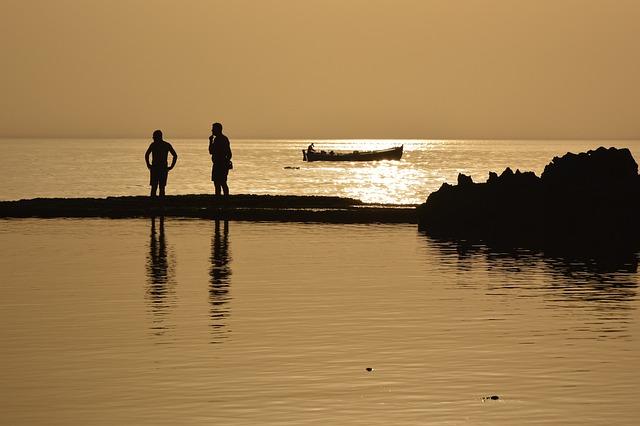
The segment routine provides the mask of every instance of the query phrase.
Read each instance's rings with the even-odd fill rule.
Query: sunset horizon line
[[[514,142],[521,141],[557,141],[561,142],[568,141],[588,141],[601,142],[624,141],[639,141],[640,137],[618,138],[614,137],[608,138],[551,137],[547,138],[519,137],[515,138],[495,137],[385,137],[378,138],[366,137],[334,137],[328,138],[316,137],[238,137],[229,134],[230,137],[236,140],[243,141],[257,140],[262,141],[378,141],[510,141]],[[94,140],[143,140],[150,139],[152,135],[144,136],[136,135],[126,136],[122,135],[112,136],[100,136],[96,137],[86,136],[40,136],[24,135],[18,136],[4,135],[0,135],[0,140]],[[165,139],[181,139],[185,140],[206,139],[208,135],[200,136],[172,136],[165,132]]]

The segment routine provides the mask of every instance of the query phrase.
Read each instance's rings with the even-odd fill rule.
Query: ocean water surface
[[[0,331],[1,423],[14,425],[201,424],[363,424],[584,425],[635,425],[640,414],[638,255],[614,256],[607,261],[548,256],[524,250],[502,251],[482,246],[433,240],[408,225],[345,225],[224,222],[156,218],[123,220],[94,219],[0,220]]]
[[[334,225],[311,223],[219,222],[160,217],[153,219],[0,219],[0,425],[106,425],[119,424],[414,425],[530,425],[636,425],[640,415],[640,339],[638,253],[608,253],[603,259],[431,239],[409,225]],[[375,203],[419,204],[445,181],[454,182],[460,171],[484,182],[490,170],[517,169],[540,172],[554,156],[605,146],[628,147],[640,159],[639,141],[314,141],[318,149],[350,150],[389,147],[403,142],[406,151],[401,161],[369,163],[304,163],[300,152],[310,141],[241,141],[232,139],[234,166],[229,182],[232,193],[348,196]],[[40,197],[98,197],[148,194],[148,174],[143,157],[149,140],[9,140],[0,140],[4,156],[0,176],[0,200]],[[207,140],[171,140],[180,157],[169,178],[168,194],[211,193]]]
[[[578,152],[603,146],[629,147],[636,159],[640,158],[640,141],[546,141],[410,140],[314,141],[317,149],[336,150],[362,150],[404,145],[405,150],[402,160],[367,163],[352,163],[302,162],[302,151],[312,141],[235,140],[230,134],[234,158],[234,169],[230,172],[229,183],[232,194],[324,195],[352,197],[368,202],[411,204],[424,202],[429,193],[439,188],[443,182],[455,183],[458,173],[470,174],[476,181],[485,182],[489,171],[501,172],[507,167],[540,173],[551,159],[569,151]],[[0,140],[3,151],[3,166],[0,170],[0,200],[9,200],[40,197],[101,197],[121,195],[146,195],[149,190],[149,179],[143,156],[150,141],[117,139],[88,140],[13,140]],[[213,193],[207,140],[175,140],[169,138],[179,155],[178,166],[170,173],[167,194]]]

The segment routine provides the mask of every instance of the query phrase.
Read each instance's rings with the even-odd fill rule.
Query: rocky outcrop
[[[532,172],[513,171],[508,168],[500,175],[490,171],[487,183],[473,183],[470,177],[459,175],[457,186],[443,184],[439,190],[429,195],[425,203],[418,207],[419,226],[431,235],[457,238],[490,240],[506,242],[511,241],[516,244],[545,246],[624,245],[639,246],[640,226],[640,181],[637,164],[628,149],[601,148],[578,154],[568,153],[561,157],[556,157],[546,166],[540,178]]]
[[[14,201],[0,201],[0,218],[14,218],[37,217],[43,218],[84,217],[125,218],[162,216],[173,217],[184,217],[227,220],[296,222],[357,223],[416,223],[415,207],[369,204],[350,198],[311,196],[239,195],[221,197],[194,194],[169,196],[163,199],[142,196],[124,197],[62,199],[58,198],[44,198]]]

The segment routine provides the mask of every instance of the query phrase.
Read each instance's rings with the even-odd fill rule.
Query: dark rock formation
[[[459,173],[457,179],[458,186],[463,186],[472,185],[473,183],[471,176],[468,176],[461,173]]]
[[[602,148],[578,154],[568,153],[562,157],[556,157],[545,168],[540,178],[532,172],[514,172],[508,168],[499,176],[491,171],[487,183],[473,183],[470,178],[458,176],[458,185],[452,186],[445,183],[439,190],[429,195],[427,201],[418,208],[419,226],[430,235],[458,238],[508,242],[521,245],[552,246],[598,246],[605,249],[609,246],[640,246],[640,181],[637,164],[628,149]]]

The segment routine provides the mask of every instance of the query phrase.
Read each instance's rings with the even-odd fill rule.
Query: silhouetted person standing
[[[231,159],[232,155],[229,139],[222,133],[222,126],[219,122],[212,125],[212,134],[209,138],[209,151],[212,161],[212,180],[214,184],[216,196],[221,194],[221,188],[224,195],[229,195],[229,189],[227,183],[228,172],[232,167]]]
[[[161,130],[157,130],[153,132],[153,141],[150,145],[145,154],[145,160],[150,172],[150,183],[151,189],[150,196],[155,198],[158,186],[160,187],[160,196],[164,198],[165,192],[165,188],[168,176],[168,171],[172,169],[175,165],[178,157],[176,152],[173,148],[171,144],[163,140],[163,135]],[[172,153],[172,161],[170,166],[167,165],[168,153]],[[152,157],[152,162],[149,161],[150,154]]]

